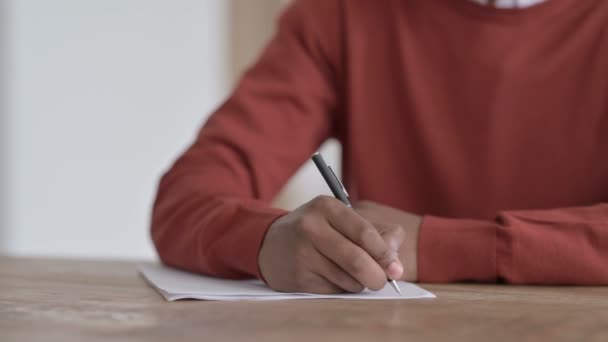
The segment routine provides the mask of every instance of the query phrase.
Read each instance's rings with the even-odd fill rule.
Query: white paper
[[[388,283],[382,290],[376,292],[368,290],[355,294],[322,295],[305,293],[286,293],[274,291],[258,280],[229,280],[210,277],[186,272],[157,264],[146,264],[140,266],[139,270],[152,286],[158,290],[168,301],[183,299],[217,300],[224,301],[251,300],[271,300],[332,298],[353,299],[403,299],[426,298],[435,298],[435,295],[413,284],[401,281],[397,282],[403,294],[399,295]]]

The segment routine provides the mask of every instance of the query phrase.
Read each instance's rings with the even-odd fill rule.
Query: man
[[[222,277],[261,277],[275,290],[326,293],[380,289],[388,278],[427,282],[473,281],[536,284],[608,284],[608,110],[608,0],[550,0],[529,2],[527,8],[501,8],[467,0],[300,0],[291,5],[282,16],[277,33],[255,66],[245,74],[232,96],[210,118],[191,147],[177,161],[161,182],[153,215],[152,236],[161,258],[168,265]],[[343,145],[344,183],[356,205],[353,211],[330,197],[320,197],[289,213],[267,205],[287,179],[327,138],[337,137]]]

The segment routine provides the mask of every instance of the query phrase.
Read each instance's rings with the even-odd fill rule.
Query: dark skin
[[[373,202],[360,202],[354,205],[354,209],[348,208],[334,197],[320,196],[275,221],[268,230],[261,248],[258,261],[262,275],[269,286],[275,290],[287,292],[304,292],[326,294],[346,292],[359,292],[366,288],[378,290],[384,287],[388,278],[411,281],[417,281],[416,257],[418,234],[421,217]]]

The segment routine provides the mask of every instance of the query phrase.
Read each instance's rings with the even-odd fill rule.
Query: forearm
[[[442,282],[471,281],[492,282],[500,280],[516,284],[564,284],[593,285],[608,284],[608,203],[593,206],[548,210],[510,211],[500,213],[495,220],[475,220],[455,219],[426,216],[421,227],[418,249],[418,272],[419,280],[425,282]]]
[[[180,169],[172,169],[161,183],[153,212],[151,234],[160,259],[166,264],[189,271],[230,278],[259,277],[257,262],[258,251],[267,229],[276,218],[282,215],[283,211],[271,208],[264,201],[231,197],[215,194],[210,189],[207,193],[205,185],[182,175],[179,181],[171,184],[166,180],[175,174],[179,174]]]

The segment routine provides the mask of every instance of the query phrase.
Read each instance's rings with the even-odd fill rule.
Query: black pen
[[[347,207],[352,208],[352,206],[350,202],[348,193],[343,185],[337,176],[331,168],[325,162],[322,156],[318,151],[312,157],[313,161],[335,197],[345,204]],[[395,290],[401,295],[401,291],[396,281],[395,280],[387,279],[387,280]]]

